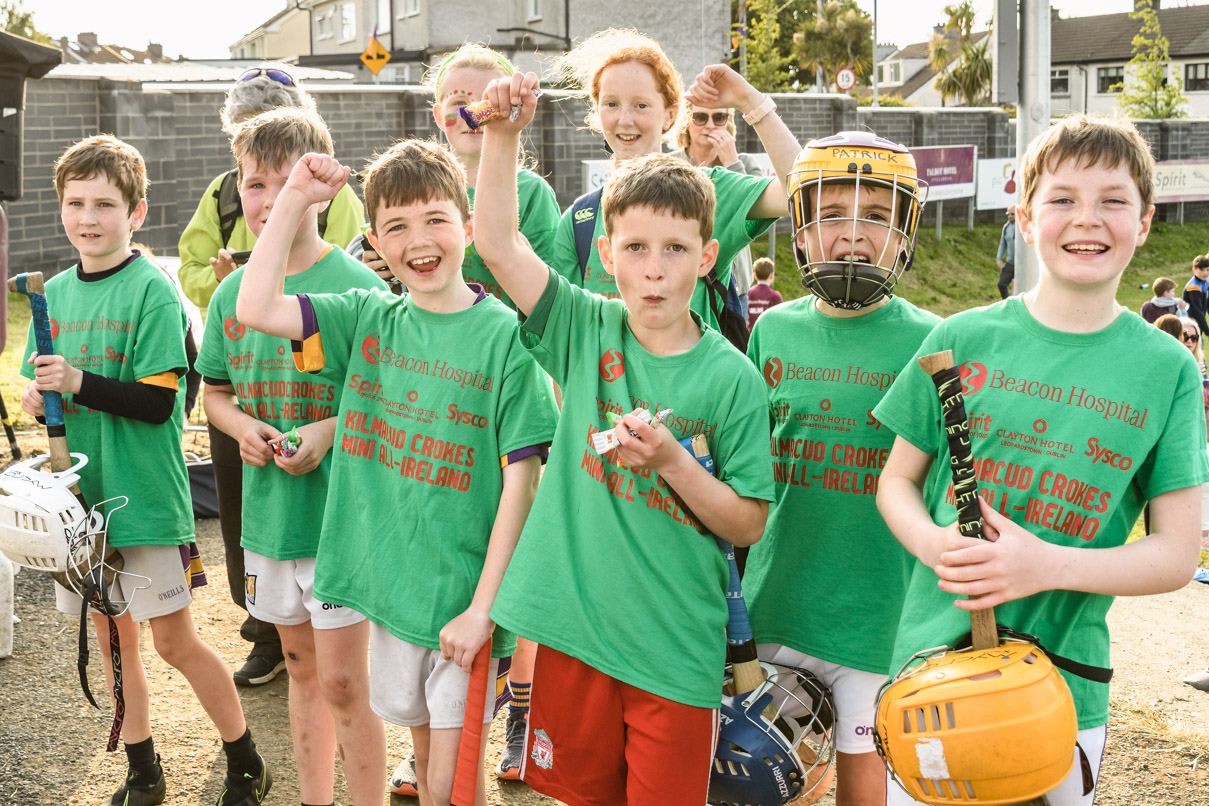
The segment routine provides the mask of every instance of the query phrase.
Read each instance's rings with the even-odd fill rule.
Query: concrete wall
[[[138,147],[147,161],[151,184],[149,218],[136,237],[161,253],[176,254],[178,239],[211,179],[234,165],[218,117],[225,87],[152,85],[106,80],[48,78],[28,83],[25,119],[23,197],[5,206],[10,226],[10,272],[34,270],[58,271],[76,258],[62,231],[52,177],[53,161],[73,142],[99,132],[112,133]],[[975,144],[980,157],[1011,156],[1015,151],[1015,123],[1000,109],[858,109],[853,99],[837,95],[776,95],[780,114],[801,142],[843,130],[870,128],[907,146]],[[417,87],[387,86],[350,86],[313,89],[320,111],[331,127],[338,156],[358,170],[375,154],[400,136],[439,137],[427,94]],[[602,137],[584,127],[585,101],[553,90],[544,97],[529,133],[528,158],[532,167],[549,180],[564,208],[582,192],[582,160],[607,158]],[[1209,128],[1204,120],[1140,121],[1139,127],[1160,159],[1209,158]],[[741,151],[762,151],[755,134],[739,119],[737,139]],[[1185,204],[1186,219],[1209,219],[1209,203]],[[1176,205],[1162,205],[1160,220],[1176,220]],[[946,213],[964,215],[964,204],[956,201]]]

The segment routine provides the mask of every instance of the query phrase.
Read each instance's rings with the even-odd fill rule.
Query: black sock
[[[137,743],[126,743],[124,747],[130,768],[139,775],[143,781],[152,781],[159,778],[159,770],[154,746],[153,737]]]
[[[255,777],[261,772],[262,762],[258,754],[249,729],[246,729],[244,734],[238,739],[233,742],[223,741],[223,749],[227,759],[228,772],[237,775],[249,774]]]

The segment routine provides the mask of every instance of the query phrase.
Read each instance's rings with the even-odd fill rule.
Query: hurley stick
[[[968,428],[968,419],[962,391],[960,374],[955,367],[952,350],[919,357],[918,364],[932,379],[940,397],[947,442],[949,447],[952,479],[960,533],[967,537],[985,539]],[[972,642],[974,649],[988,649],[999,646],[999,636],[992,607],[970,611]]]
[[[451,806],[474,806],[478,779],[482,765],[481,748],[492,647],[492,640],[490,636],[473,659],[470,675],[467,698],[451,796]]]

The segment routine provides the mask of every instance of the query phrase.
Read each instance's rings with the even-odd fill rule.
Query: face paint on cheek
[[[451,129],[457,124],[460,119],[459,115],[456,111],[451,113],[446,113],[443,118],[443,126],[447,129]]]

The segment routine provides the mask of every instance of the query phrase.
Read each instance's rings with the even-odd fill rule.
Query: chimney
[[[92,32],[82,32],[78,35],[77,42],[83,47],[90,50],[95,50],[99,48],[98,44],[97,35]]]
[[[146,51],[148,56],[154,61],[163,61],[163,53],[162,44],[158,43],[149,43]]]

